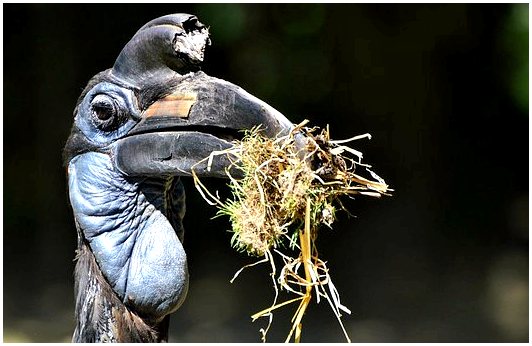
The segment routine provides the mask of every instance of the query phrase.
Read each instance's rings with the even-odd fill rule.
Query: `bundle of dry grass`
[[[221,201],[207,189],[193,173],[195,185],[206,200],[219,208],[218,214],[228,216],[232,225],[232,246],[253,256],[263,256],[262,260],[247,266],[238,271],[233,280],[244,268],[266,262],[271,264],[275,298],[271,307],[252,316],[253,320],[265,316],[270,318],[266,329],[261,329],[264,341],[273,317],[273,311],[282,306],[299,301],[299,306],[292,320],[292,327],[286,340],[290,340],[293,334],[296,342],[300,340],[303,316],[315,289],[317,301],[324,298],[329,302],[348,340],[348,336],[341,322],[341,312],[351,313],[340,302],[338,292],[333,284],[326,265],[319,257],[315,242],[320,224],[330,227],[334,221],[337,208],[343,208],[339,198],[358,194],[379,197],[389,191],[386,183],[361,162],[362,154],[344,144],[352,141],[371,136],[363,135],[340,141],[331,140],[328,129],[308,128],[305,121],[293,129],[288,135],[275,139],[262,137],[258,128],[249,132],[229,150],[213,153],[213,155],[227,155],[232,158],[234,164],[242,173],[242,179],[233,179],[228,168],[232,200]],[[299,296],[294,299],[277,304],[278,287]],[[279,256],[285,265],[277,272],[274,257]],[[288,248],[294,250],[298,256],[292,257],[282,252]],[[372,179],[365,178],[359,173],[360,168],[368,173]]]

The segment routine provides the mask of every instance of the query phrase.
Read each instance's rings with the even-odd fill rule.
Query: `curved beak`
[[[225,155],[214,156],[208,168],[206,159],[213,152],[230,148],[232,140],[242,138],[244,130],[249,130],[259,126],[264,135],[272,138],[286,134],[293,128],[293,124],[282,114],[266,103],[233,84],[200,72],[189,75],[177,85],[172,93],[158,100],[145,110],[139,123],[129,131],[128,136],[116,142],[113,149],[116,166],[126,175],[137,176],[190,175],[192,167],[198,176],[226,177],[225,169],[230,165],[230,158]]]

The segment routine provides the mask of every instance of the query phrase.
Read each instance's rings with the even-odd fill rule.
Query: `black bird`
[[[203,60],[205,47],[210,43],[208,29],[195,16],[187,14],[172,14],[155,19],[140,28],[122,50],[113,67],[94,76],[83,91],[74,110],[74,123],[63,153],[68,176],[69,193],[78,235],[75,275],[76,325],[73,342],[144,342],[167,341],[169,317],[184,301],[188,287],[187,259],[182,245],[184,232],[182,222],[185,212],[185,194],[179,176],[190,175],[191,167],[214,151],[230,147],[230,140],[239,135],[239,131],[261,125],[265,135],[272,137],[289,131],[293,125],[278,111],[231,83],[211,77],[200,71],[199,65]],[[199,176],[224,177],[229,160],[220,158],[213,161],[210,169],[203,163],[194,168]]]

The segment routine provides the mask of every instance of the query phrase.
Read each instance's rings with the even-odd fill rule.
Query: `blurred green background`
[[[345,202],[356,218],[342,213],[333,230],[323,229],[318,240],[321,257],[327,261],[343,302],[354,313],[343,320],[353,342],[528,342],[528,255],[528,157],[528,73],[528,4],[371,4],[259,4],[126,4],[112,5],[4,4],[3,128],[4,144],[3,321],[4,341],[69,341],[73,330],[73,262],[76,233],[67,197],[65,173],[60,154],[70,129],[75,101],[88,80],[96,73],[110,67],[123,46],[140,26],[159,15],[178,12],[195,13],[211,30],[213,44],[207,52],[204,72],[234,82],[275,107],[296,123],[306,119],[319,126],[329,124],[332,135],[339,139],[370,132],[374,139],[354,144],[365,154],[365,161],[395,189],[393,197],[378,200],[363,198]],[[252,260],[230,248],[227,219],[209,220],[216,212],[199,197],[190,180],[185,180],[188,196],[186,245],[192,282],[186,303],[171,319],[170,342],[259,342],[264,320],[251,323],[250,315],[268,306],[273,296],[267,266],[243,272],[235,284],[228,283],[235,271]],[[302,341],[339,342],[345,340],[327,303],[313,303],[305,318]],[[270,341],[284,341],[295,305],[279,312],[270,331]],[[212,180],[208,186],[224,191],[225,182]]]

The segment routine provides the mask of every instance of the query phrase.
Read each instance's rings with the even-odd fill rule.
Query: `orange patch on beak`
[[[189,116],[189,112],[191,108],[197,99],[197,93],[186,93],[176,92],[165,97],[157,101],[148,107],[144,112],[144,117],[159,116],[175,116],[183,118],[187,118]]]

